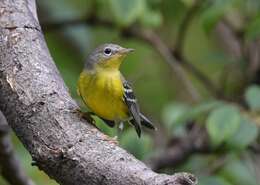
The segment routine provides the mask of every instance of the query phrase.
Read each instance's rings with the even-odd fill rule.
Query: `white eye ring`
[[[104,54],[107,56],[111,56],[112,52],[111,48],[108,47],[104,49]]]

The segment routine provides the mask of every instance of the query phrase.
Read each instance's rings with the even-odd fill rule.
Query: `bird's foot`
[[[124,128],[124,124],[125,123],[121,122],[119,123],[119,127],[118,127],[120,130],[121,132]]]
[[[92,112],[83,112],[82,110],[78,109],[74,110],[73,112],[78,114],[80,117],[84,119],[89,123],[95,126],[96,128],[95,121],[91,116],[95,114]]]
[[[117,139],[119,138],[116,136],[112,137],[112,138],[106,135],[104,135],[103,140],[107,141],[111,144],[119,145],[119,141]]]

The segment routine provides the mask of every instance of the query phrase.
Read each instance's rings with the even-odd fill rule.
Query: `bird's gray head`
[[[101,45],[94,50],[89,56],[85,64],[85,69],[90,70],[97,68],[103,68],[118,69],[123,59],[129,52],[133,51],[133,49],[129,48],[124,48],[116,44],[107,43],[109,44],[105,44]]]

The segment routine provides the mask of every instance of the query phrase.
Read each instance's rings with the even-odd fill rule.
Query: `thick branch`
[[[151,185],[156,184],[171,184],[176,185],[185,184],[196,184],[196,179],[192,175],[184,173],[178,174],[172,176],[160,174],[160,175],[152,171],[139,161],[122,149],[110,142],[111,140],[92,126],[80,118],[74,111],[79,108],[71,98],[48,51],[38,23],[30,10],[26,0],[2,0],[0,3],[0,41],[0,108],[4,113],[10,124],[19,138],[31,154],[38,167],[43,170],[51,177],[61,184],[66,185],[78,185],[113,184],[132,185],[147,184]],[[32,0],[27,0],[31,3],[35,2]]]
[[[15,155],[11,141],[10,136],[10,129],[4,116],[0,110],[0,149],[1,147],[0,154],[0,171],[2,175],[10,184],[11,185],[34,185],[34,184],[25,174],[21,166],[19,161]]]

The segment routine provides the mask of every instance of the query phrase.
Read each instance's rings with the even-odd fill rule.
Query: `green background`
[[[173,138],[185,139],[190,133],[187,127],[191,124],[204,128],[208,135],[210,152],[192,152],[189,157],[175,166],[170,166],[157,171],[171,174],[182,171],[194,173],[199,179],[199,185],[259,185],[260,166],[259,151],[253,150],[254,146],[259,146],[259,136],[258,132],[260,105],[259,66],[254,67],[252,72],[247,72],[250,68],[250,57],[246,51],[252,43],[260,56],[259,38],[260,34],[260,0],[206,0],[202,1],[186,0],[81,0],[37,0],[39,17],[50,52],[72,96],[84,110],[85,108],[80,98],[76,92],[77,79],[83,67],[84,62],[89,54],[94,48],[103,43],[116,43],[125,47],[134,48],[135,52],[128,56],[121,66],[121,70],[125,77],[131,82],[143,113],[149,117],[159,129],[155,132],[146,130],[142,138],[138,139],[134,129],[129,126],[119,133],[116,129],[107,128],[101,120],[95,117],[97,124],[103,131],[111,136],[118,135],[121,146],[141,160],[145,161],[165,150]],[[141,30],[151,30],[155,32],[169,49],[174,49],[181,53],[181,65],[186,77],[194,87],[201,98],[195,100],[172,68],[153,45],[144,41],[137,37],[128,37],[121,33],[130,28],[137,28]],[[13,133],[13,142],[18,156],[28,175],[39,185],[53,185],[57,183],[35,167],[31,166],[31,157]],[[220,23],[227,24],[245,52],[240,52],[238,57],[228,50],[225,40],[218,35]],[[218,93],[212,93],[212,89],[189,70],[186,65],[182,65],[183,60],[192,65],[217,87]],[[50,24],[71,22],[71,20],[83,20],[78,24],[70,24],[51,29]],[[199,4],[187,21],[187,27],[182,31],[183,20],[192,9],[195,3]],[[182,32],[186,33],[182,44],[183,48],[178,48],[177,42]],[[96,24],[86,24],[84,20],[94,15]],[[113,26],[108,26],[101,24],[97,20],[104,20]],[[231,43],[232,39],[229,34],[226,42]],[[0,184],[7,184],[0,176]]]

